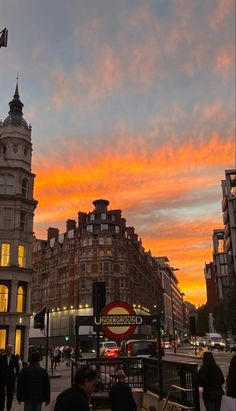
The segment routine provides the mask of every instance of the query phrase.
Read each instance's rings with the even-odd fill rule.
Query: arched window
[[[7,312],[8,310],[8,304],[9,290],[7,286],[3,284],[0,284],[0,312]]]
[[[21,285],[19,287],[18,285],[17,296],[17,312],[21,312],[25,311],[25,297],[26,293],[25,286]]]
[[[24,198],[27,198],[28,192],[28,180],[25,178],[23,178],[22,183],[22,188],[21,192]]]

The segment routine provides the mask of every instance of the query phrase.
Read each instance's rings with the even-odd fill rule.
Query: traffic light
[[[160,326],[160,331],[163,336],[164,333],[164,326]]]
[[[104,307],[105,307],[106,303],[106,291],[105,282],[96,282],[94,283],[93,284],[93,304],[94,316],[100,315],[101,312]]]
[[[70,338],[67,334],[65,337],[65,341],[69,341]]]

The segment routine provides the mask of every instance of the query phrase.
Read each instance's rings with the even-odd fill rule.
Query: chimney
[[[68,219],[66,222],[66,232],[76,229],[76,221],[71,219]]]
[[[109,201],[107,200],[102,199],[98,199],[98,200],[93,201],[93,205],[95,206],[95,211],[99,213],[102,213],[107,211],[107,208],[109,204]]]
[[[58,239],[59,233],[59,229],[51,227],[49,229],[48,227],[47,234],[47,240],[50,241],[50,239],[54,238]]]
[[[79,212],[78,215],[78,227],[80,227],[86,224],[87,213],[81,212]]]

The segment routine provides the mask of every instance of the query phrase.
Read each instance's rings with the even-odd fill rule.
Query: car
[[[164,341],[164,348],[167,349],[171,348],[172,346],[171,342],[169,340],[165,340],[167,341]]]
[[[225,349],[226,351],[230,351],[231,352],[236,351],[236,344],[235,340],[234,340],[231,338],[227,339],[226,338],[225,345]]]
[[[106,348],[103,353],[103,356],[107,358],[117,358],[119,354],[119,348],[117,347],[115,348]]]
[[[102,341],[104,342],[100,342],[99,346],[99,350],[100,356],[105,356],[105,351],[108,349],[116,349],[118,352],[118,347],[116,342],[114,341]]]
[[[134,356],[139,357],[145,357],[156,356],[157,352],[157,344],[155,340],[127,340],[129,341],[124,341],[121,343],[119,356],[126,356],[130,357]]]

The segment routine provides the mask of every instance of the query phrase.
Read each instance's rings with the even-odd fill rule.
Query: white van
[[[224,350],[226,345],[221,335],[222,334],[214,333],[207,333],[206,336],[206,344],[209,350],[217,349]]]

